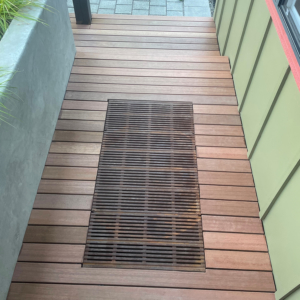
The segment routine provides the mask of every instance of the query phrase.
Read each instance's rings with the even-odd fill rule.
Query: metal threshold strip
[[[205,271],[204,252],[201,219],[194,132],[193,111],[192,102],[170,102],[110,100],[108,106],[107,114],[94,195],[86,246],[83,267],[135,268],[192,271]]]

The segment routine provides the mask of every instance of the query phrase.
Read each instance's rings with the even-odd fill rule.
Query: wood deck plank
[[[87,235],[88,227],[81,227],[59,226],[36,226],[28,225],[24,238],[24,243],[42,243],[65,244],[84,244],[85,246]]]
[[[197,300],[201,299],[210,300],[275,300],[274,294],[270,293],[224,291],[202,290],[183,290],[185,289],[155,288],[118,287],[98,286],[48,284],[12,283],[9,295],[7,300],[48,300],[52,298],[58,300],[72,299],[73,300],[94,300],[99,299],[99,295],[101,295],[101,300],[137,300],[160,299],[168,300],[181,299]]]
[[[84,120],[99,121],[103,121],[105,120],[106,112],[104,111],[96,111],[76,110],[68,110],[62,109],[59,117],[60,119],[71,120]]]
[[[93,199],[92,195],[72,195],[50,194],[37,194],[33,207],[35,209],[56,209],[67,210],[65,209],[74,210],[91,210],[92,204],[92,199]]]
[[[235,126],[215,125],[200,125],[196,124],[195,127],[195,134],[204,135],[208,135],[227,136],[239,136],[243,137],[243,130],[241,126]]]
[[[243,234],[231,233],[209,232],[204,232],[205,249],[231,250],[250,251],[254,251],[267,252],[268,250],[266,242],[264,235],[252,234]]]
[[[99,92],[108,92],[112,91],[122,93],[143,93],[172,94],[179,95],[183,94],[198,95],[209,95],[234,96],[235,94],[234,88],[226,87],[200,87],[192,86],[194,87],[180,86],[141,85],[129,84],[121,84],[83,83],[79,83],[69,82],[67,87],[67,91]],[[71,121],[59,120],[57,125],[57,129],[70,130],[70,128],[76,128],[72,130],[79,130],[103,131],[103,125],[99,125],[104,122],[90,121]],[[82,127],[83,122],[89,123],[96,128],[78,129]]]
[[[69,226],[88,226],[89,223],[90,211],[77,211],[55,210],[43,210],[33,209],[29,221],[29,225],[46,225]]]
[[[184,288],[226,290],[243,291],[274,292],[275,288],[272,273],[268,272],[223,270],[206,270],[206,272],[180,272],[164,271],[142,270],[128,270],[104,268],[84,268],[62,264],[29,263],[19,262],[16,267],[12,282],[43,283],[76,284],[137,286],[141,286],[175,288]]]
[[[64,100],[62,105],[62,109],[71,110],[81,110],[102,111],[106,111],[108,102],[107,104],[107,102],[84,101],[80,101]]]
[[[252,201],[257,202],[257,198],[255,188],[251,187],[246,187],[224,186],[219,186],[201,185],[200,188],[200,192],[201,198],[210,199],[230,200],[243,201]]]
[[[259,217],[259,210],[258,205],[256,202],[234,201],[212,200],[207,200],[201,199],[200,201],[201,207],[201,211],[202,215],[215,215],[230,216],[251,217]]]
[[[98,167],[99,159],[99,155],[91,155],[71,154],[61,154],[49,153],[46,162],[45,166],[61,166],[82,167]]]
[[[206,43],[193,44],[195,43],[187,44],[163,43],[155,43],[147,42],[143,43],[139,42],[107,41],[99,41],[83,40],[79,38],[75,41],[76,47],[85,47],[108,48],[123,48],[146,49],[167,49],[186,50],[209,51],[219,51],[219,45],[210,43],[204,44]]]
[[[46,166],[44,169],[42,176],[42,179],[59,179],[66,180],[64,179],[75,180],[96,180],[97,172],[98,168],[94,168],[72,167],[62,167]]]
[[[101,133],[104,129],[104,122],[102,121],[92,121],[74,120],[58,120],[57,122],[56,129],[59,130],[64,130],[83,131],[101,131]]]
[[[231,147],[244,148],[246,147],[245,142],[243,137],[222,136],[218,136],[202,135],[196,134],[195,137],[195,142],[197,146],[216,147]]]
[[[239,126],[241,125],[241,121],[239,116],[233,115],[221,115],[203,114],[199,114],[195,113],[194,116],[194,123],[197,124],[217,125],[234,125]]]
[[[50,180],[42,179],[39,186],[38,191],[38,193],[43,193],[64,194],[71,194],[88,195],[92,195],[94,192],[95,183],[94,181],[90,181],[68,180]]]
[[[73,245],[51,244],[43,244],[27,243],[23,243],[23,245],[19,256],[18,261],[29,262],[34,262],[63,263],[83,263],[83,258],[85,247],[85,245]]]
[[[221,172],[216,172],[198,171],[198,178],[199,184],[206,185],[218,185],[225,186],[223,185],[236,186],[254,186],[254,184],[252,174],[246,173]]]
[[[53,137],[53,141],[70,142],[82,142],[97,143],[101,143],[102,141],[103,136],[103,132],[89,131],[72,131],[56,130]]]
[[[100,154],[101,147],[101,143],[88,143],[58,142],[52,142],[51,146],[50,147],[49,153],[71,154]]]
[[[249,161],[237,160],[216,159],[210,159],[198,158],[197,160],[198,170],[201,171],[208,171],[229,172],[242,172],[251,173],[251,169]]]
[[[175,77],[184,78],[210,78],[227,79],[231,79],[231,73],[228,71],[211,71],[189,70],[176,70],[170,69],[172,70],[164,69],[147,69],[121,68],[89,67],[73,66],[72,70],[72,74],[83,74],[96,75],[119,76],[123,76],[158,77],[168,77],[177,78]]]
[[[140,60],[133,58],[130,60],[125,60],[123,57],[118,59],[105,59],[105,57],[99,56],[95,57],[91,54],[92,58],[76,58],[74,61],[73,69],[78,70],[77,68],[87,68],[86,74],[94,73],[99,74],[103,73],[107,75],[114,74],[115,69],[125,69],[120,74],[132,76],[128,74],[135,74],[135,70],[140,70],[142,74],[150,74],[146,76],[151,76],[155,70],[162,71],[164,76],[167,77],[170,71],[178,74],[179,71],[186,75],[185,77],[192,77],[188,71],[197,72],[198,76],[211,78],[214,72],[230,72],[230,67],[228,63],[204,62],[190,62],[174,61],[170,58],[171,61],[155,61],[145,59],[145,57],[140,57]],[[82,55],[84,54],[78,53],[78,57],[84,56]],[[113,69],[109,72],[107,69]],[[104,67],[104,71],[100,70]]]
[[[247,158],[247,149],[245,148],[235,148],[215,147],[197,147],[197,157],[201,158],[205,158],[234,159],[241,159],[246,160]]]
[[[226,87],[233,88],[233,83],[231,79],[198,78],[172,77],[158,77],[136,76],[108,75],[110,76],[102,75],[97,75],[75,74],[71,74],[68,82],[85,83],[90,83],[113,84],[119,84],[126,85],[134,83],[136,85],[147,85],[180,86],[210,87]],[[105,115],[104,113],[84,112],[87,114],[99,116]]]
[[[94,92],[67,91],[65,95],[65,99],[74,100],[102,101],[106,101],[109,99],[120,99],[153,101],[188,101],[199,104],[215,104],[236,105],[237,101],[235,96],[221,96],[193,95],[189,95],[153,94],[143,94],[139,93],[133,94],[109,92],[108,93]]]
[[[228,269],[239,270],[249,270],[268,271],[272,271],[271,265],[268,253],[253,252],[231,251],[207,250],[205,251],[206,265],[207,268],[223,269],[230,270]]]
[[[203,231],[222,232],[240,233],[244,233],[265,234],[263,229],[261,220],[258,218],[235,217],[219,216],[207,215],[203,215],[202,218]]]

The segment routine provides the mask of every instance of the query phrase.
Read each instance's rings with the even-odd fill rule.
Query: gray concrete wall
[[[42,173],[65,92],[74,58],[75,52],[74,41],[68,14],[67,3],[63,0],[42,0],[41,2],[51,7],[52,12],[36,8],[30,9],[30,15],[43,19],[47,26],[31,21],[13,21],[0,43],[0,66],[16,72],[9,82],[10,88],[20,100],[0,99],[6,104],[14,118],[9,120],[14,127],[1,123],[0,128],[0,300],[6,299],[16,262],[21,248],[22,242]]]

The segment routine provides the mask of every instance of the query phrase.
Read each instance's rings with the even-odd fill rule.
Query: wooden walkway
[[[183,299],[196,300],[274,300],[274,284],[265,237],[259,215],[259,210],[235,95],[228,59],[220,56],[212,18],[127,16],[123,15],[95,15],[91,26],[76,26],[73,14],[71,17],[77,49],[76,58],[38,192],[14,275],[8,300],[62,300],[69,299],[76,300],[107,299],[134,300],[158,299],[167,300]],[[108,99],[183,101],[193,101],[205,250],[206,272],[187,272],[93,268],[82,268],[82,264],[102,137]]]

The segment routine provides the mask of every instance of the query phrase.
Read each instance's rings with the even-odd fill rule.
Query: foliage
[[[2,38],[9,25],[14,18],[19,19],[28,20],[32,20],[37,21],[43,23],[42,20],[31,17],[30,15],[23,12],[20,12],[20,9],[27,7],[43,7],[43,5],[36,0],[0,0],[0,39]]]

